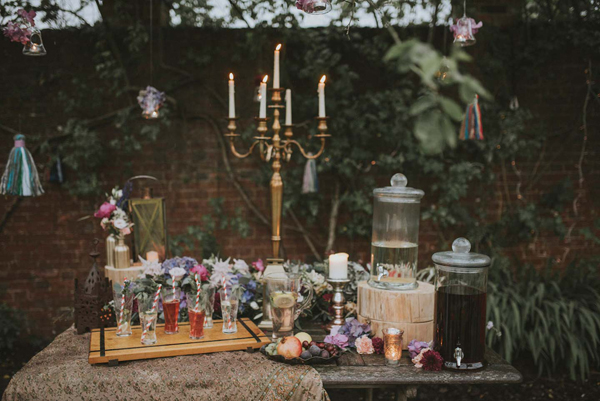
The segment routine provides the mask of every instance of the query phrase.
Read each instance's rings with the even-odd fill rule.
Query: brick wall
[[[81,217],[92,214],[101,199],[72,197],[60,186],[44,181],[45,196],[23,200],[8,218],[0,237],[0,299],[27,312],[30,319],[48,322],[39,326],[43,334],[50,335],[67,327],[68,320],[53,321],[72,306],[74,277],[84,278],[90,267],[89,249],[92,238],[104,236],[95,220],[78,221]],[[226,93],[222,74],[232,66],[238,73],[239,82],[252,82],[255,71],[266,65],[270,68],[269,54],[253,61],[255,68],[240,60],[231,62],[225,58],[210,65],[202,74],[202,79],[177,90],[177,99],[187,99],[177,107],[186,116],[186,120],[176,119],[170,128],[163,131],[156,142],[146,146],[128,161],[117,152],[105,161],[101,173],[102,185],[106,190],[134,175],[147,174],[159,178],[163,185],[155,188],[155,193],[166,197],[169,230],[171,234],[182,233],[189,225],[202,225],[202,215],[209,209],[209,198],[223,197],[225,211],[231,214],[236,207],[244,205],[241,196],[228,179],[217,135],[210,124],[196,117],[203,115],[225,115],[225,110],[206,93],[206,86]],[[31,149],[42,138],[59,134],[56,127],[65,124],[69,117],[53,100],[59,90],[69,86],[64,71],[76,73],[92,71],[93,38],[68,32],[50,32],[45,36],[49,55],[41,59],[21,57],[19,45],[0,41],[0,93],[11,95],[0,97],[0,125],[20,129],[29,136]],[[542,172],[539,189],[548,189],[567,176],[577,183],[577,165],[581,144],[581,133],[578,129],[585,90],[584,69],[587,63],[584,57],[575,51],[540,69],[538,78],[519,83],[516,90],[520,103],[548,122],[549,129],[566,131],[555,140],[558,145],[549,144],[543,165],[516,162],[525,182],[534,168]],[[246,207],[242,210],[251,225],[251,235],[245,239],[227,230],[217,232],[223,255],[253,260],[270,256],[270,228],[261,223]],[[593,244],[578,237],[568,244],[549,233],[533,249],[525,246],[513,249],[514,257],[542,264],[548,257],[563,260],[596,252]],[[593,115],[585,164],[585,195],[579,206],[582,216],[578,226],[590,225],[591,219],[597,218],[598,166],[597,115]],[[269,192],[251,179],[251,172],[260,165],[256,159],[237,160],[230,157],[231,164],[249,197],[265,215],[269,215]],[[516,195],[517,174],[507,165],[506,189],[499,180],[494,190],[497,195],[489,208],[492,216],[507,202],[518,202]],[[420,231],[420,266],[429,264],[431,253],[440,250],[440,237],[426,220]],[[283,228],[285,254],[292,259],[305,259],[312,254],[298,231]],[[190,31],[178,35],[202,46],[226,46],[239,32],[207,36],[206,31]],[[342,236],[336,243],[335,249],[349,251],[354,259],[369,259],[369,238],[352,242]],[[0,128],[0,157],[6,157],[12,145],[12,134]],[[321,245],[325,241],[327,227],[324,221],[319,227],[311,229]],[[252,85],[237,85],[238,99],[249,98]],[[106,99],[106,111],[111,112],[127,100]],[[13,198],[0,199],[0,211],[2,215],[11,209]],[[142,86],[147,82],[148,71],[135,73],[135,84]],[[107,141],[120,133],[104,128],[101,137]],[[177,56],[177,47],[167,48],[166,60]],[[253,114],[244,106],[237,101],[243,115]],[[425,208],[433,201],[426,196],[423,200]],[[477,51],[485,51],[485,42],[481,42]],[[61,80],[56,77],[56,71],[62,71]],[[527,193],[528,197],[540,196],[535,193]],[[283,222],[294,225],[288,217]],[[89,83],[101,86],[107,82]],[[38,163],[47,162],[38,156]],[[27,88],[21,93],[14,89]]]

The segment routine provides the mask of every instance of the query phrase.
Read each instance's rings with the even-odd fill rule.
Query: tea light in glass
[[[384,349],[385,361],[386,365],[394,366],[399,364],[402,354],[402,341],[403,331],[399,329],[395,328],[388,328],[383,330]]]

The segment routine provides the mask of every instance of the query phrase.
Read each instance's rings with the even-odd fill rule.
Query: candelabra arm
[[[321,147],[317,153],[313,155],[309,154],[311,153],[306,153],[304,149],[301,144],[300,144],[295,140],[293,140],[289,139],[285,141],[285,147],[290,150],[291,146],[292,145],[296,145],[303,156],[304,158],[309,159],[317,159],[323,153],[325,149],[325,145],[326,137],[321,137]]]
[[[253,142],[249,149],[246,153],[240,153],[236,150],[234,140],[233,138],[230,138],[230,148],[233,154],[238,158],[245,158],[251,155],[256,145],[261,143],[261,140],[257,140]]]

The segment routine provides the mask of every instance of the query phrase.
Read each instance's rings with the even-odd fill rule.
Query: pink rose
[[[262,272],[265,270],[265,267],[263,262],[262,259],[258,259],[258,260],[252,263],[252,265],[257,271]]]
[[[209,279],[209,273],[206,267],[201,264],[195,266],[189,271],[193,274],[198,274],[200,278],[201,281],[208,281]]]
[[[431,349],[428,348],[422,348],[420,352],[417,356],[412,359],[412,361],[416,368],[422,368],[423,366],[422,362],[423,358],[423,355]]]
[[[357,349],[358,354],[373,354],[374,352],[374,348],[372,342],[372,340],[366,335],[365,335],[355,340],[355,344]]]
[[[131,232],[130,227],[126,227],[126,228],[120,230],[121,232],[121,234],[125,235],[129,235]]]
[[[114,210],[116,210],[116,206],[111,204],[107,202],[104,202],[100,207],[96,213],[95,212],[94,217],[99,218],[109,218]]]

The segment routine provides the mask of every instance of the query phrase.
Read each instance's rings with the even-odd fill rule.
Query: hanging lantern
[[[159,110],[163,105],[166,99],[165,93],[159,91],[155,88],[151,86],[147,86],[145,90],[140,90],[139,94],[137,98],[139,104],[143,111],[142,116],[147,119],[154,119],[159,117]]]
[[[318,15],[327,13],[331,11],[332,6],[329,0],[296,0],[296,7],[301,10],[308,14]]]
[[[43,42],[41,31],[34,27],[31,33],[30,39],[24,46],[23,50],[23,54],[29,56],[45,56],[47,53],[45,48]]]
[[[459,134],[459,139],[465,140],[470,139],[475,139],[482,140],[484,139],[481,120],[481,111],[478,102],[478,95],[475,95],[474,102],[468,105],[466,109],[465,116],[464,120],[463,120]]]
[[[0,194],[5,195],[28,196],[38,196],[43,194],[44,192],[40,182],[37,169],[31,153],[25,148],[25,135],[18,134],[14,138],[14,146],[10,153],[8,161],[0,183]]]
[[[475,20],[466,16],[466,0],[464,2],[463,17],[457,20],[455,24],[450,26],[450,31],[453,32],[454,38],[454,43],[462,47],[470,46],[475,44],[476,40],[474,36],[482,26],[482,22],[476,23]]]
[[[142,198],[131,198],[129,201],[130,212],[134,223],[133,228],[135,249],[134,260],[138,255],[146,259],[152,259],[152,255],[158,255],[159,260],[165,260],[168,252],[167,245],[167,229],[165,199],[161,197],[155,198],[151,187],[146,187]]]

